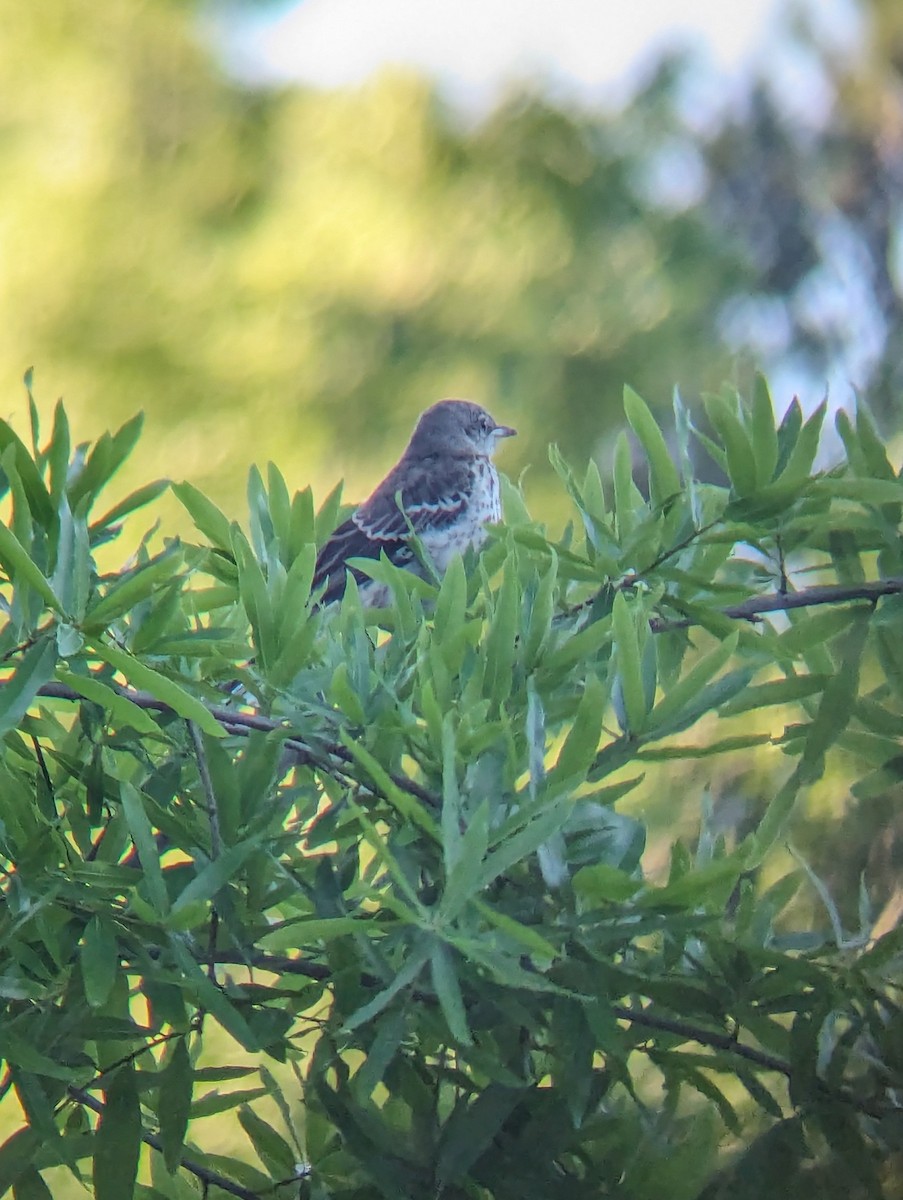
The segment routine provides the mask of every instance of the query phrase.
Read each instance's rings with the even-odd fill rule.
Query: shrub
[[[197,1195],[253,1197],[711,1198],[797,1195],[879,1196],[900,1183],[902,1052],[899,928],[877,935],[865,884],[854,930],[810,865],[778,870],[798,800],[824,776],[862,802],[898,779],[903,711],[901,484],[865,409],[836,416],[846,458],[833,470],[813,470],[825,408],[805,418],[794,401],[777,426],[762,382],[748,402],[731,393],[709,399],[705,434],[678,403],[676,464],[644,403],[628,391],[625,411],[645,460],[649,487],[638,489],[627,435],[617,439],[611,482],[551,457],[575,510],[576,527],[551,540],[509,486],[505,520],[480,558],[453,564],[438,588],[381,562],[372,569],[392,587],[391,610],[363,612],[354,586],[325,612],[308,602],[315,552],[340,511],[337,493],[316,513],[309,490],[291,496],[277,469],[250,476],[247,532],[186,482],[174,488],[200,532],[199,545],[145,536],[122,570],[102,571],[97,553],[167,485],[153,482],[104,512],[99,497],[139,436],[139,420],[73,453],[62,405],[43,449],[33,402],[31,448],[0,422],[0,463],[9,519],[0,528],[3,610],[0,974],[2,1089],[17,1099],[22,1119],[0,1150],[0,1191],[32,1200],[81,1179],[100,1200]],[[744,830],[725,823],[688,769],[766,746],[779,761],[773,795]],[[647,829],[630,797],[649,789],[694,822],[693,837],[672,837],[665,871],[643,868]],[[245,1143],[214,1153],[203,1118],[232,1109]],[[701,483],[690,459],[691,440],[701,444],[728,482]],[[231,1065],[203,1053],[220,1028],[240,1047]],[[820,898],[817,918],[793,900],[802,888]],[[222,687],[240,678],[241,701]]]

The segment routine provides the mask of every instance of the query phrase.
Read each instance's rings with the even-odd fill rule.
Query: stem
[[[789,611],[801,608],[863,600],[874,603],[882,597],[903,592],[903,578],[890,578],[851,585],[824,585],[814,586],[795,592],[778,592],[752,597],[735,605],[728,606],[716,611],[728,618],[751,621],[755,620],[760,614],[781,611]],[[688,627],[698,622],[690,619],[675,619],[657,618],[649,623],[654,633]]]
[[[180,1159],[180,1166],[195,1176],[207,1187],[214,1186],[242,1200],[260,1200],[260,1195],[230,1180],[221,1174],[206,1167],[184,1155]],[[105,1105],[81,1088],[70,1086],[67,1090],[71,1099],[101,1116],[104,1114]],[[142,1129],[141,1141],[152,1149],[162,1152],[162,1142],[159,1137]]]

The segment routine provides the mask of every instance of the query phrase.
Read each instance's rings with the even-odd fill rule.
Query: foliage
[[[0,464],[10,514],[0,533],[3,627],[0,981],[4,1108],[18,1100],[22,1122],[0,1148],[0,1194],[45,1198],[74,1176],[102,1200],[205,1195],[344,1197],[760,1197],[777,1195],[882,1196],[900,1182],[901,932],[875,937],[867,880],[852,930],[810,865],[768,877],[806,793],[839,756],[854,792],[865,798],[897,777],[902,716],[900,486],[866,409],[837,419],[846,459],[831,471],[813,470],[824,409],[805,419],[794,402],[776,425],[763,381],[748,402],[729,392],[708,398],[708,435],[677,401],[678,462],[642,399],[628,390],[624,407],[648,470],[648,488],[637,487],[627,435],[618,436],[611,486],[550,454],[578,523],[552,542],[509,486],[505,521],[480,559],[454,563],[438,588],[378,562],[395,598],[391,609],[365,613],[352,585],[341,604],[319,611],[308,597],[316,547],[338,518],[336,493],[316,513],[309,489],[291,496],[277,468],[250,473],[248,529],[230,521],[191,483],[175,486],[201,537],[197,545],[146,537],[121,571],[102,572],[96,552],[163,489],[153,482],[105,512],[101,493],[138,439],[139,421],[74,451],[63,406],[43,443],[33,402],[31,446],[0,423]],[[665,790],[676,766],[769,745],[784,763],[774,795],[748,832],[719,825],[705,792],[689,798],[699,816],[694,838],[673,840],[663,876],[644,861],[645,823],[625,806],[647,773]],[[234,1111],[244,1144],[216,1151],[205,1138],[205,1116]],[[697,439],[728,482],[700,483],[688,453]],[[204,1052],[218,1028],[235,1040],[239,1061],[211,1063]],[[824,909],[816,922],[801,923],[794,896],[813,889]],[[794,590],[803,572],[817,572],[818,586]],[[251,704],[222,688],[239,677]]]

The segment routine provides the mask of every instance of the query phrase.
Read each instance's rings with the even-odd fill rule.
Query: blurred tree
[[[352,95],[252,92],[220,75],[195,35],[192,6],[135,6],[116,0],[102,12],[81,0],[22,10],[6,1],[8,34],[1,49],[5,159],[10,183],[0,200],[9,264],[0,296],[0,349],[12,375],[29,360],[67,385],[74,405],[116,419],[140,405],[149,410],[161,469],[206,474],[221,497],[231,489],[229,466],[269,454],[322,485],[344,471],[371,474],[374,453],[393,453],[414,412],[440,394],[472,393],[521,425],[520,462],[541,461],[550,435],[573,450],[593,444],[626,378],[661,402],[661,379],[678,380],[691,390],[716,385],[729,367],[729,355],[711,352],[715,317],[725,289],[742,287],[746,271],[733,244],[715,240],[701,213],[657,205],[649,197],[644,165],[655,152],[656,125],[667,124],[667,96],[660,86],[639,98],[628,116],[640,136],[625,137],[622,119],[557,112],[538,97],[514,97],[474,132],[463,131],[419,80],[391,75]]]
[[[723,305],[722,330],[732,345],[748,347],[773,367],[783,362],[786,374],[831,381],[845,401],[852,387],[866,392],[891,429],[899,426],[898,399],[903,381],[903,326],[900,290],[900,186],[903,179],[903,110],[900,103],[903,15],[893,0],[865,0],[848,8],[842,28],[811,5],[791,5],[779,61],[762,69],[743,105],[701,147],[711,183],[704,204],[725,235],[744,245],[756,282]]]
[[[197,5],[138,6],[115,0],[100,9],[82,0],[27,7],[0,0],[5,32],[0,52],[0,155],[6,182],[0,197],[5,269],[0,286],[0,358],[11,378],[32,361],[51,385],[64,379],[74,410],[118,420],[140,405],[148,411],[158,460],[146,468],[198,476],[227,504],[248,459],[276,457],[289,473],[324,487],[342,473],[363,489],[394,454],[416,411],[441,394],[473,394],[521,427],[517,464],[533,464],[543,494],[545,443],[555,437],[571,452],[599,454],[625,379],[661,407],[673,381],[690,395],[715,387],[748,357],[788,368],[777,378],[867,385],[887,412],[898,385],[901,333],[894,256],[900,122],[895,94],[900,22],[893,3],[868,6],[876,35],[855,58],[831,45],[813,22],[789,22],[786,44],[818,75],[829,103],[820,117],[790,109],[777,83],[760,79],[747,100],[713,129],[702,127],[692,96],[696,68],[688,57],[666,61],[623,112],[591,115],[557,109],[539,95],[514,94],[475,129],[464,129],[420,80],[391,74],[351,94],[255,90],[226,78],[201,38]]]

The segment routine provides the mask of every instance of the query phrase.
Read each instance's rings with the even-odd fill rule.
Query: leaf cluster
[[[822,1195],[882,1196],[900,1154],[901,1031],[899,930],[877,935],[865,884],[852,931],[811,866],[775,872],[800,803],[840,757],[854,797],[866,799],[897,779],[903,721],[901,485],[865,407],[836,419],[846,458],[830,471],[814,468],[824,407],[805,418],[795,401],[778,422],[762,380],[749,400],[729,392],[708,398],[704,429],[677,399],[674,451],[638,394],[626,392],[625,411],[646,469],[642,487],[627,433],[616,440],[611,481],[550,454],[575,518],[557,539],[531,518],[516,487],[506,487],[506,518],[481,556],[454,561],[441,581],[425,581],[380,561],[371,569],[391,590],[391,608],[366,610],[351,579],[342,602],[322,609],[310,593],[316,550],[341,515],[338,491],[317,511],[309,489],[292,495],[276,467],[249,476],[247,527],[231,522],[191,483],[173,488],[199,531],[195,545],[145,537],[122,571],[101,572],[97,550],[165,485],[150,483],[96,518],[99,495],[138,437],[139,422],[74,451],[61,405],[44,446],[33,404],[31,445],[0,423],[0,463],[9,516],[0,533],[3,906],[0,910],[0,1087],[18,1100],[23,1122],[0,1148],[0,1194],[42,1198],[62,1171],[112,1198],[207,1195],[343,1197],[706,1197],[793,1194],[816,1179]],[[747,829],[724,824],[705,791],[679,795],[682,765],[739,754],[773,755],[776,790]],[[671,839],[664,869],[654,867],[637,798],[651,787],[694,818],[695,836]],[[233,1113],[245,1148],[214,1154],[205,1137],[205,1117]],[[204,1050],[219,1027],[237,1044],[240,1062],[211,1064]],[[824,920],[799,926],[792,904],[802,888],[816,893]],[[693,447],[708,453],[724,484],[702,483]]]

